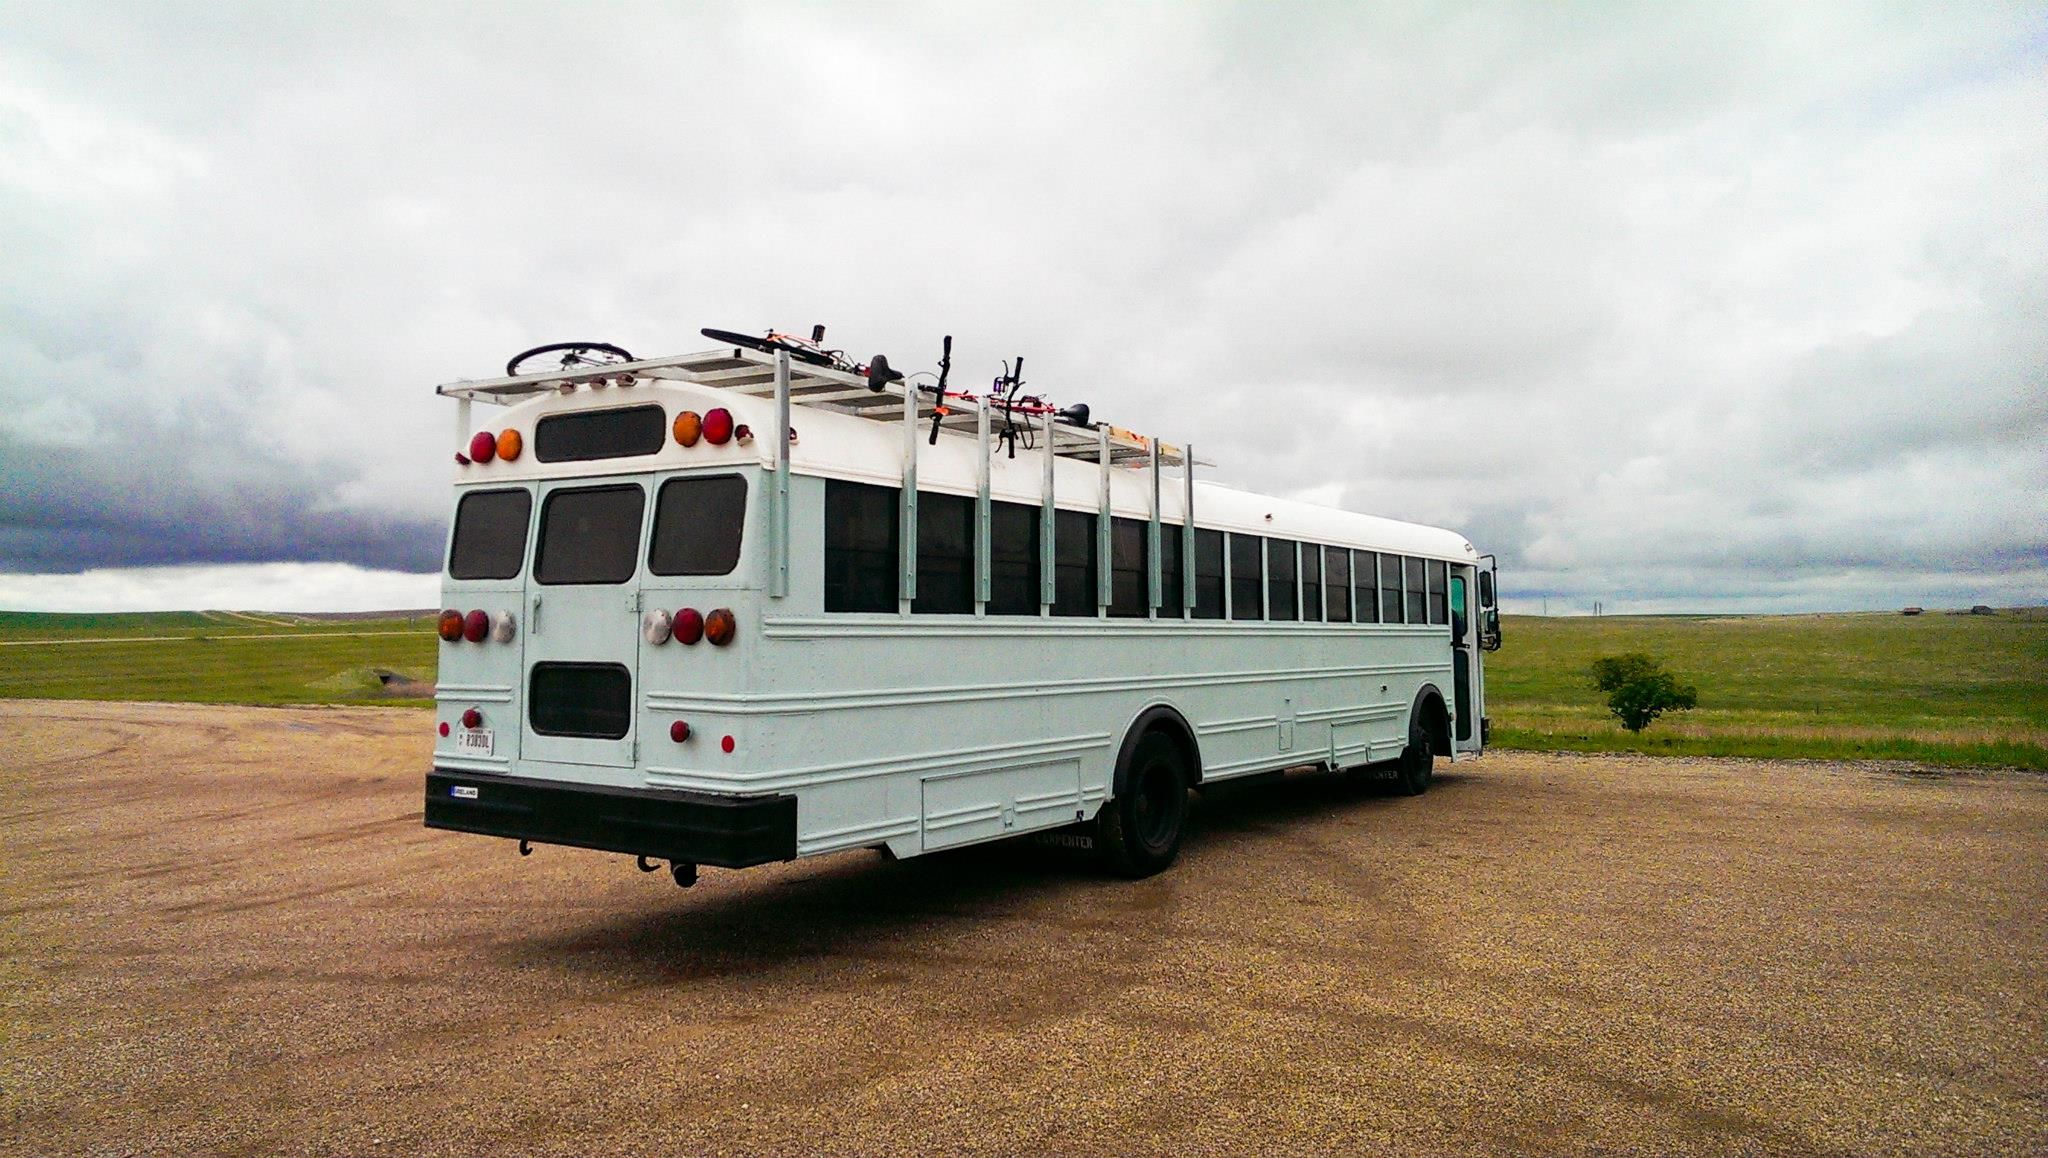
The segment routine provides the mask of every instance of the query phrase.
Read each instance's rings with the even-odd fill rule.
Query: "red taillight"
[[[694,645],[705,636],[705,617],[694,608],[685,608],[676,612],[672,624],[673,637],[679,642],[688,645]]]
[[[445,737],[449,736],[451,731],[450,725],[444,721],[438,725],[438,732],[440,736]]]
[[[477,463],[488,463],[496,456],[496,437],[490,431],[480,431],[473,437],[469,446],[469,457]]]
[[[712,611],[704,618],[704,635],[712,644],[722,647],[732,642],[736,633],[736,620],[730,609],[720,608]]]
[[[441,613],[438,625],[438,634],[442,640],[450,642],[458,641],[463,637],[465,624],[463,613],[453,609],[447,609]]]
[[[473,643],[481,643],[487,636],[491,626],[488,614],[480,609],[470,611],[464,619],[462,633],[464,638]]]
[[[465,710],[461,718],[463,726],[468,729],[479,729],[484,721],[480,710],[473,707]]]
[[[722,751],[729,754],[735,750],[736,743],[734,737],[730,735],[725,735],[721,741],[721,747]]]
[[[680,743],[686,741],[691,734],[691,730],[687,722],[678,720],[671,723],[669,734],[673,742]]]
[[[702,424],[703,437],[713,445],[723,445],[732,437],[734,430],[734,420],[730,411],[722,407],[708,410],[703,417]]]

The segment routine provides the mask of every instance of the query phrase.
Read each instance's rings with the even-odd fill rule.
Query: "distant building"
[[[1901,614],[1907,616],[1917,616],[1922,614],[1924,609],[1918,606],[1909,606],[1902,609]]]
[[[1996,611],[1991,606],[1979,604],[1980,605],[1974,605],[1969,609],[1969,614],[1988,616],[1995,615]]]

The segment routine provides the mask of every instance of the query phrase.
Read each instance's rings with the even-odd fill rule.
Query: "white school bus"
[[[1487,739],[1482,654],[1499,643],[1492,568],[1458,533],[1229,489],[1195,478],[1195,454],[1020,394],[1021,360],[980,397],[902,378],[879,357],[863,367],[800,339],[709,331],[722,345],[698,354],[642,360],[601,344],[542,348],[497,377],[440,386],[460,407],[454,509],[445,557],[436,743],[424,810],[428,827],[629,854],[690,884],[700,864],[740,867],[867,846],[902,857],[1035,832],[1094,847],[1112,871],[1142,877],[1175,860],[1192,788],[1308,764],[1351,770],[1414,795],[1429,787],[1434,760],[1480,753]]]

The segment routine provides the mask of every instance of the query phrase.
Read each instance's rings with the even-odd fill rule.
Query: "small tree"
[[[1694,686],[1680,684],[1655,658],[1643,653],[1629,653],[1595,659],[1590,669],[1594,687],[1608,694],[1607,706],[1628,731],[1640,732],[1659,716],[1669,711],[1689,710],[1697,706],[1697,690]]]

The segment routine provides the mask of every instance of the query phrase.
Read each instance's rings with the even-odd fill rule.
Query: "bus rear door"
[[[545,483],[541,486],[536,548],[527,588],[526,711],[522,729],[523,759],[625,768],[634,765],[636,681],[640,638],[640,549],[649,515],[649,475]]]

